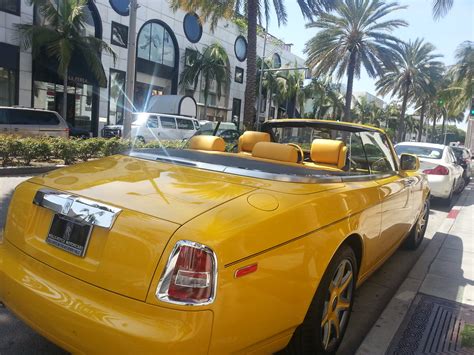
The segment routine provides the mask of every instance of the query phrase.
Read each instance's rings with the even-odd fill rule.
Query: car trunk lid
[[[225,202],[247,193],[255,188],[223,181],[211,180],[203,176],[188,174],[186,170],[170,167],[166,169],[160,163],[142,161],[124,156],[118,156],[55,171],[43,176],[36,177],[18,186],[12,200],[5,236],[7,240],[32,257],[66,274],[94,285],[135,299],[144,300],[157,265],[166,246],[173,233],[185,222]],[[51,243],[52,223],[56,215],[61,217],[61,211],[38,198],[38,191],[54,194],[59,192],[63,198],[76,199],[87,206],[107,206],[116,214],[109,224],[93,226],[84,255],[80,256],[62,249]],[[46,287],[37,284],[31,279],[32,287]]]

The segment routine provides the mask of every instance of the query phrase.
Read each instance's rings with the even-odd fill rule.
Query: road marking
[[[453,209],[448,213],[447,218],[453,219],[457,219],[456,218],[458,215],[460,211],[459,209]]]

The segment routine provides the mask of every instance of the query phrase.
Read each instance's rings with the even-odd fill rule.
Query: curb
[[[59,165],[55,166],[51,166],[33,167],[14,167],[0,168],[0,177],[11,177],[25,175],[35,175],[45,173],[63,167],[63,165]]]
[[[382,354],[386,353],[392,340],[411,306],[414,299],[422,285],[425,278],[428,273],[431,264],[437,255],[456,220],[456,216],[463,207],[463,203],[467,198],[468,194],[464,194],[466,195],[459,199],[456,205],[452,207],[450,212],[443,222],[418,260],[404,281],[400,286],[359,347],[356,352],[357,355]],[[455,212],[451,215],[451,211]]]

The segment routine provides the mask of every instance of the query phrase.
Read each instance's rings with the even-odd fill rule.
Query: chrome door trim
[[[37,191],[33,201],[34,204],[48,209],[56,213],[67,217],[78,223],[91,225],[108,229],[111,229],[116,218],[121,211],[121,209],[80,197],[53,190],[45,189],[41,189]]]

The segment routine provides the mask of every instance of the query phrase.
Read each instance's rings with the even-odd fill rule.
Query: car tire
[[[358,272],[358,266],[355,254],[352,248],[347,245],[342,245],[331,261],[321,281],[309,307],[308,311],[303,322],[296,330],[290,342],[287,346],[280,354],[334,354],[342,341],[345,332],[351,315]],[[338,322],[339,332],[337,335],[336,322]],[[342,276],[337,275],[342,272]]]
[[[422,242],[425,234],[429,218],[430,210],[430,201],[428,197],[424,203],[423,207],[423,211],[408,235],[404,243],[405,248],[411,250],[416,250]]]

